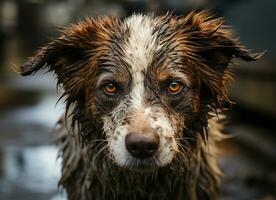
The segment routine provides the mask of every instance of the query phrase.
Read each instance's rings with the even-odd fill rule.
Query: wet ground
[[[55,81],[49,76],[41,76],[37,75],[32,78],[25,79],[16,77],[2,77],[0,83],[0,200],[14,200],[18,199],[25,200],[56,200],[67,199],[63,191],[57,189],[58,180],[60,175],[60,162],[57,158],[58,151],[53,142],[55,136],[51,133],[51,129],[62,112],[62,104],[56,104],[59,95],[55,92]],[[256,128],[255,125],[237,122],[228,125],[228,130],[235,135],[234,139],[230,139],[221,144],[222,154],[219,161],[225,174],[222,184],[221,199],[226,200],[249,200],[253,199],[260,200],[276,200],[276,147],[275,138],[271,139],[274,134],[270,131]]]
[[[0,200],[14,200],[18,199],[27,200],[58,200],[65,199],[65,196],[61,190],[58,190],[57,184],[60,176],[60,160],[57,159],[58,151],[54,144],[54,136],[51,132],[51,129],[62,112],[62,105],[54,106],[58,97],[54,90],[55,88],[55,82],[48,77],[45,85],[45,78],[39,77],[35,77],[27,81],[16,78],[10,78],[2,79],[1,85],[2,97],[0,103],[1,112],[0,113]]]

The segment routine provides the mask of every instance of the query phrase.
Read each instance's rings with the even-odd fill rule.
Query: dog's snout
[[[153,131],[144,133],[135,132],[131,132],[126,136],[125,143],[127,149],[131,155],[137,158],[148,158],[154,155],[154,153],[158,150],[160,141],[159,138],[158,134]]]

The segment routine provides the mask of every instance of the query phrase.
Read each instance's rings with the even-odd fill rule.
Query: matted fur
[[[188,158],[179,162],[175,161],[172,165],[153,171],[139,173],[117,167],[112,161],[107,158],[105,153],[99,154],[99,149],[94,147],[98,144],[93,143],[82,147],[82,138],[77,127],[73,130],[70,126],[67,130],[63,120],[59,122],[57,131],[59,135],[58,142],[61,152],[62,162],[62,177],[59,183],[67,189],[69,199],[97,199],[95,200],[110,199],[136,200],[145,199],[164,199],[216,199],[221,175],[216,159],[216,143],[225,137],[220,133],[221,125],[217,123],[216,117],[212,117],[209,121],[208,142],[203,141],[199,133],[193,154]],[[93,141],[97,141],[103,136],[99,133],[94,135]],[[178,159],[183,159],[181,155]]]
[[[63,31],[59,37],[43,47],[21,67],[21,75],[29,75],[44,67],[56,74],[59,85],[63,88],[66,105],[66,113],[57,126],[58,142],[62,159],[62,175],[60,183],[67,191],[69,199],[75,200],[104,199],[154,199],[158,200],[173,199],[217,199],[220,178],[221,174],[216,159],[216,142],[223,138],[215,115],[221,107],[221,102],[227,99],[226,83],[231,77],[228,65],[233,57],[248,61],[257,60],[262,54],[253,54],[243,46],[233,35],[228,27],[223,25],[223,19],[214,17],[204,10],[203,12],[192,12],[185,16],[175,16],[168,14],[159,17],[137,14],[122,21],[114,16],[91,18],[71,26]],[[133,127],[142,132],[146,126],[156,131],[160,138],[160,146],[156,154],[148,160],[140,160],[132,157],[127,151],[124,144],[125,136]],[[116,96],[106,96],[101,88],[105,80],[115,80],[121,88],[121,93]],[[166,83],[172,79],[181,80],[184,90],[178,95],[166,94]]]

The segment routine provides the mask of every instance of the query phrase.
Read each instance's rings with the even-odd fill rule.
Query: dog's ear
[[[20,74],[24,76],[32,74],[43,68],[47,68],[50,71],[54,71],[59,77],[62,71],[67,70],[64,68],[72,68],[72,62],[82,59],[82,56],[89,46],[87,44],[88,36],[88,32],[93,32],[93,26],[94,22],[91,18],[84,23],[79,23],[63,30],[59,38],[54,39],[43,47],[39,49],[34,55],[27,60],[27,62],[20,66]],[[90,37],[91,41],[93,36],[92,34]]]
[[[114,16],[108,16],[106,17],[99,17],[95,19],[89,18],[86,20],[70,26],[62,31],[60,37],[53,40],[45,46],[41,48],[20,67],[20,74],[24,76],[32,74],[41,69],[46,69],[49,71],[53,71],[56,75],[59,83],[63,84],[64,87],[71,90],[77,87],[84,81],[80,80],[85,78],[88,75],[92,73],[96,66],[95,58],[101,50],[104,50],[107,43],[110,39],[110,33],[112,28],[119,23],[118,19]]]
[[[33,74],[39,70],[44,69],[55,73],[58,83],[62,85],[63,91],[63,96],[66,96],[66,100],[68,104],[77,100],[84,98],[85,90],[85,84],[92,79],[96,68],[98,65],[97,57],[105,52],[101,52],[106,50],[110,40],[110,34],[114,27],[120,27],[120,21],[114,16],[108,16],[106,17],[99,17],[95,19],[89,18],[86,20],[70,26],[62,31],[60,37],[53,40],[45,46],[41,48],[20,67],[20,74],[24,76]]]
[[[227,95],[225,83],[231,78],[231,74],[228,69],[229,64],[234,57],[246,61],[257,61],[264,53],[253,53],[242,45],[238,39],[234,37],[230,27],[223,25],[224,21],[222,18],[216,18],[207,11],[202,11],[200,12],[191,12],[184,20],[184,22],[189,29],[189,34],[187,35],[192,46],[190,49],[193,51],[189,57],[199,72],[206,86],[211,92],[213,96],[218,99],[227,99]]]

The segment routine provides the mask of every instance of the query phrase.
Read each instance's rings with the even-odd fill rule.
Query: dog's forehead
[[[151,16],[145,15],[139,14],[141,15],[133,15],[127,18],[124,22],[125,25],[128,30],[129,34],[125,41],[123,49],[124,49],[124,59],[127,64],[131,67],[132,72],[144,71],[148,68],[152,61],[154,55],[161,47],[160,43],[157,38],[157,34],[154,31],[154,29],[156,22],[155,18]]]

